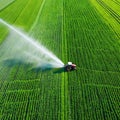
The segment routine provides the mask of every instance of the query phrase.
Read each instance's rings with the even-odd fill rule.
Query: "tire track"
[[[63,95],[65,95],[64,91],[65,87],[64,89],[65,85],[65,82],[64,84],[65,78],[64,80],[65,76],[63,72],[62,74],[61,87],[61,112],[60,110],[61,114],[61,120],[64,120],[65,118],[65,109],[64,111],[65,107],[65,96]],[[64,13],[64,8],[63,8],[64,4],[63,3],[65,1],[62,0],[62,7],[63,11],[62,9],[62,22],[61,27],[62,35],[62,57],[64,60],[64,54],[63,53],[64,53],[63,49],[64,51],[64,45],[63,47],[64,41],[63,43],[64,37],[64,33],[63,35],[64,29],[64,15],[63,17]]]
[[[120,25],[120,16],[109,7],[102,1],[98,0],[96,0],[100,6],[101,6],[114,18]]]
[[[37,23],[40,16],[44,7],[46,0],[43,0],[43,1],[40,8],[37,16],[35,21],[31,27],[29,32],[30,34],[36,25],[36,23]]]
[[[68,74],[66,73],[62,73],[61,89],[61,119],[64,120],[71,120],[71,109],[70,104],[71,106],[70,102],[70,98],[68,86]],[[61,24],[62,29],[61,27],[62,33],[62,57],[65,63],[66,62],[68,61],[67,55],[68,57],[67,53],[68,55],[67,48],[68,44],[67,44],[68,42],[65,36],[65,31],[66,33],[65,27],[66,29],[65,22],[66,22],[65,19],[66,15],[65,17],[65,5],[66,3],[62,0],[62,4],[63,2],[62,6],[63,10],[62,11],[62,26]]]

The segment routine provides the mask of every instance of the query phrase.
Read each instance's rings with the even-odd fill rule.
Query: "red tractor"
[[[71,71],[76,70],[76,65],[74,64],[71,63],[73,62],[68,62],[68,64],[66,64],[64,68],[66,69],[64,70],[68,72]]]

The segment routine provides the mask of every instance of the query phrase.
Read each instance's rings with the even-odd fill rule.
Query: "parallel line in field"
[[[77,49],[81,50],[79,49],[90,51],[88,50],[94,51],[98,51],[111,52],[116,52],[120,53],[120,52],[114,49],[111,49],[107,48],[109,49],[104,48],[106,49],[100,48],[98,48],[86,47],[81,46],[76,48],[75,47],[71,47],[71,49],[75,50],[73,49]]]
[[[120,1],[116,0],[111,0],[118,5],[120,5]]]
[[[83,20],[83,18],[77,17],[71,18],[73,17],[69,17],[65,19],[67,20],[65,21],[70,20]],[[81,22],[88,22],[89,24],[89,20],[87,19]],[[96,19],[98,23],[101,22],[97,20],[100,20],[96,18]],[[96,23],[96,21],[92,21],[92,23]]]
[[[115,33],[115,36],[119,38],[120,38],[119,30],[119,26],[120,24],[115,20],[117,19],[113,18],[114,17],[110,15],[106,9],[107,8],[103,8],[97,1],[99,0],[91,0],[91,3],[94,5],[96,12],[99,12],[101,17],[104,19],[104,23],[106,23],[109,28],[110,28],[113,33]],[[105,29],[104,27],[103,29]]]
[[[64,111],[65,107],[65,96],[63,95],[65,95],[64,91],[65,87],[64,89],[65,86],[64,79],[65,81],[64,77],[64,73],[62,73],[61,87],[61,120],[64,120],[65,116],[65,109]],[[64,15],[63,17],[64,13],[63,9],[64,11],[63,5],[64,7],[64,1],[62,1],[62,14],[61,12],[62,16],[62,22],[61,26],[62,38],[62,57],[64,60],[64,53],[63,55],[64,51],[63,53],[64,46],[63,48],[64,41],[63,43],[64,36],[63,34],[64,28]]]
[[[96,1],[110,14],[120,25],[120,16],[109,7],[102,1],[98,0]]]
[[[13,103],[18,104],[29,102],[27,101],[29,100],[25,100],[23,101],[12,101],[14,102],[10,101],[6,102],[5,105],[10,104],[15,104]],[[30,102],[39,102],[41,100],[37,99],[35,100],[30,100]]]
[[[98,87],[107,88],[110,89],[108,88],[113,88],[115,90],[119,90],[120,88],[120,87],[111,85],[97,84],[92,84],[86,83],[88,84],[82,84],[82,86]],[[13,99],[12,97],[13,101],[8,101],[4,104],[6,105],[7,104],[19,103],[17,104],[21,103],[19,104],[24,103],[28,102],[28,100],[23,100],[19,101],[15,100],[14,102],[14,97]],[[39,99],[33,100],[35,99],[30,99],[32,97],[29,97],[30,103],[31,102],[35,102],[39,101]],[[25,96],[24,96],[25,98],[27,97]],[[29,95],[28,94],[28,96],[29,96]],[[23,97],[23,99],[24,99],[24,98]],[[9,100],[10,100],[10,99],[9,98]]]
[[[61,105],[62,103],[61,107],[62,111],[61,112],[61,119],[64,120],[68,120],[69,119],[70,120],[71,118],[70,114],[71,116],[70,102],[70,97],[69,99],[70,95],[69,97],[68,86],[68,75],[66,73],[62,73],[63,78],[62,76],[61,87],[62,91],[61,92]],[[64,7],[64,1],[61,2],[63,2],[63,6],[61,7],[63,7],[62,16],[62,26],[61,24],[62,30],[62,57],[65,63],[67,61],[67,57],[65,56],[67,56],[67,52],[65,52],[65,51],[67,47],[67,41],[65,37],[63,36],[65,36],[64,31],[65,33],[65,26],[64,28],[65,24],[65,20]]]
[[[29,80],[31,79],[26,80],[28,79],[22,80],[24,79],[20,79],[18,80],[14,80],[9,82],[12,83],[20,83],[18,82],[22,83],[31,82],[37,81],[40,81],[40,79],[33,79]]]
[[[10,68],[5,72],[7,73],[3,76],[2,76],[1,80],[2,80],[0,87],[0,90],[4,84],[5,83],[7,78],[10,73]],[[7,87],[9,83],[7,83],[7,86],[5,87]],[[6,88],[5,92],[7,90]]]
[[[22,89],[17,88],[19,89],[5,89],[7,90],[6,94],[9,93],[20,93],[31,92],[36,91],[37,92],[41,91],[41,88],[37,87],[39,88],[37,88],[33,87],[35,88],[24,89],[26,88]],[[1,94],[3,93],[1,89],[0,95]],[[50,88],[49,90],[51,90]],[[7,84],[7,86],[8,86],[8,85]],[[68,92],[67,91],[67,93],[68,93]]]
[[[115,13],[119,15],[120,16],[119,10],[120,12],[120,8],[119,4],[111,0],[108,4],[108,1],[110,0],[105,0],[107,1],[103,1],[106,6],[107,4],[107,8],[111,8],[114,12]]]
[[[24,119],[26,120],[27,118],[27,116],[29,108],[30,98],[29,99],[30,94],[28,97],[27,104],[25,111],[25,114]]]
[[[112,30],[103,30],[102,28],[98,30],[94,29],[95,30],[92,30],[85,28],[80,29],[82,28],[75,28],[77,29],[73,28],[70,28],[65,31],[74,31],[72,30],[79,31],[83,31],[84,29],[85,32],[89,31],[87,32],[91,31],[96,32],[111,32],[111,34],[115,34],[110,31]],[[118,31],[119,33],[119,30]],[[118,39],[119,39],[119,38],[118,37]]]
[[[14,19],[16,20],[13,20],[13,24],[14,24],[20,15],[21,13],[24,9],[24,8],[19,12],[20,13],[16,15],[18,16]],[[9,7],[11,5],[15,2],[17,1],[13,1],[9,6],[6,7]],[[25,7],[27,5],[26,3]]]
[[[72,30],[79,31],[83,31],[83,30],[87,32],[87,31],[100,32],[110,32],[111,34],[115,34],[110,31],[112,30],[108,30],[104,29],[104,31],[102,28],[99,30],[94,29],[92,30],[85,28],[80,29],[82,28],[75,28],[77,29],[71,28],[67,28],[65,31],[65,32],[70,31],[74,31]],[[55,32],[59,32],[59,30],[52,30],[52,31],[48,29],[49,30],[43,30],[43,32],[51,32],[51,33]],[[119,31],[119,30],[118,29],[118,31]],[[48,39],[49,39],[49,38],[48,37]]]
[[[65,97],[65,109],[64,112],[65,110],[65,115],[64,119],[67,120],[71,120],[72,119],[71,116],[71,106],[70,108],[71,105],[70,100],[70,96],[68,86],[68,74],[65,73],[64,76],[65,74],[64,79],[64,81],[65,85],[64,84],[65,89],[64,87],[65,93],[64,92]],[[64,10],[63,11],[64,12],[63,15],[63,28],[64,26],[63,31],[64,35],[63,33],[64,37],[63,36],[64,44],[64,49],[63,50],[65,63],[66,62],[68,61],[68,56],[67,58],[68,54],[67,50],[68,46],[68,41],[65,36],[66,28],[65,14]],[[62,9],[65,9],[64,2],[63,0],[63,7],[64,8]]]
[[[98,72],[107,73],[107,72],[110,73],[116,74],[120,73],[120,71],[105,71],[92,69],[83,68],[77,67],[77,69],[86,70]]]
[[[1,9],[0,8],[0,13],[2,11],[11,5],[16,1],[14,0],[12,1],[4,7]]]
[[[21,14],[24,10],[27,5],[28,1],[29,2],[28,0],[24,8],[22,9],[13,22],[13,25],[15,23]]]
[[[42,13],[43,7],[44,9],[45,1],[47,0],[43,0],[43,1],[40,8],[35,21],[30,29],[31,30],[29,31],[30,33],[35,26],[36,24],[37,23],[41,13]]]
[[[26,89],[28,90],[23,89],[15,90],[10,90],[8,88],[6,93],[21,93],[34,91],[40,91],[42,89],[39,88],[35,88],[37,89]],[[4,93],[2,92],[0,91],[0,93]]]
[[[13,78],[14,80],[18,77],[16,77],[19,72],[20,66],[21,65],[19,65],[16,70],[15,74],[14,74]]]
[[[105,87],[109,88],[120,89],[120,87],[118,86],[111,85],[101,84],[93,84],[89,83],[91,84],[87,83],[82,85],[88,86],[101,87]]]
[[[23,10],[22,8],[22,10],[14,22],[15,25],[16,22],[23,13],[27,7],[27,5],[32,1],[29,0],[26,4],[24,8]]]

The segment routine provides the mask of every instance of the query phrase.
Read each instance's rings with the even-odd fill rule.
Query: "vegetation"
[[[0,119],[3,120],[17,120],[17,119],[21,120],[25,119],[30,120],[70,120],[97,120],[95,119],[104,120],[109,120],[111,119],[118,120],[120,117],[119,103],[120,97],[120,34],[119,26],[120,18],[119,20],[120,13],[118,10],[120,7],[120,2],[117,0],[110,0],[108,5],[108,0],[61,0],[35,0],[37,1],[29,0],[9,0],[13,2],[8,1],[4,7],[4,8],[0,6],[0,17],[6,21],[25,30],[31,36],[35,38],[49,49],[55,53],[65,64],[69,61],[74,62],[77,66],[77,70],[74,72],[56,74],[51,71],[40,72],[40,71],[35,72],[28,69],[27,66],[21,64],[11,67],[0,64]],[[4,42],[7,31],[6,27],[0,24],[0,45]],[[0,1],[0,5],[6,3]]]
[[[112,26],[109,28],[113,27],[111,28],[115,30],[114,31],[119,35],[116,36],[120,36],[120,32],[119,34],[120,28],[120,11],[119,13],[120,9],[120,6],[119,8],[120,2],[117,0],[109,0],[111,1],[106,0],[102,1],[104,0],[99,1],[101,0],[90,0],[91,2],[102,15],[102,17],[103,17],[107,20],[106,24],[111,24],[108,26]]]

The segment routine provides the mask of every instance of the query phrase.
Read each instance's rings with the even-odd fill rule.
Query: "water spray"
[[[0,48],[1,54],[0,53],[1,60],[6,60],[13,59],[24,62],[24,63],[31,64],[35,67],[48,68],[55,68],[64,67],[64,63],[51,52],[49,50],[39,43],[34,39],[30,37],[23,32],[14,27],[6,22],[4,20],[0,19],[0,23],[1,23],[7,27],[9,28],[10,33],[6,38],[5,43],[4,41]]]

